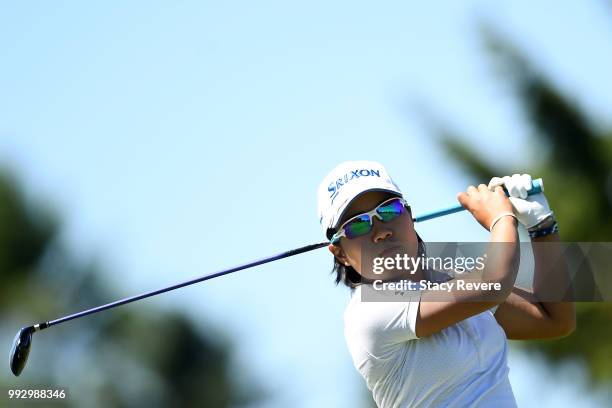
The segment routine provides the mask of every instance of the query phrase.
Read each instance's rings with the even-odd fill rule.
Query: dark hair
[[[335,282],[337,286],[341,282],[352,290],[354,290],[358,285],[362,283],[362,277],[353,267],[344,265],[334,256],[334,265],[331,273],[335,275]],[[421,238],[417,232],[418,246],[419,244],[419,251],[418,256],[426,256],[426,250],[424,241]]]

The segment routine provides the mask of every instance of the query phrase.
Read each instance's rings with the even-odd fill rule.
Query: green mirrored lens
[[[386,204],[378,208],[377,212],[380,216],[383,222],[387,222],[392,220],[396,218],[404,212],[405,208],[401,201],[397,199]]]
[[[371,229],[370,220],[369,215],[362,215],[349,223],[345,225],[344,230],[346,235],[349,239],[369,233]]]

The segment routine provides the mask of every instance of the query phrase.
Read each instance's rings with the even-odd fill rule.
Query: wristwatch
[[[528,229],[528,233],[531,238],[536,238],[558,233],[558,224],[553,213],[534,226]]]

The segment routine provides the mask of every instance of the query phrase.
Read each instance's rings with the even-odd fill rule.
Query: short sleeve
[[[352,305],[345,315],[346,330],[351,334],[358,337],[366,349],[377,354],[383,352],[390,346],[416,339],[416,325],[421,295],[421,291],[396,292],[391,295],[385,295],[384,299],[373,300],[368,296],[372,294],[368,286],[362,285],[362,290],[354,294],[360,299],[353,299]]]

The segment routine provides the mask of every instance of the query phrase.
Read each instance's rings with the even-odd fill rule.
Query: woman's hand
[[[528,174],[515,174],[510,177],[506,176],[502,178],[498,177],[493,177],[490,181],[488,186],[489,190],[504,185],[510,196],[509,199],[513,207],[514,213],[520,223],[528,229],[535,226],[553,214],[547,201],[543,193],[528,196],[528,192],[532,185],[532,177]]]
[[[505,213],[513,214],[513,209],[512,204],[502,189],[501,185],[497,185],[490,189],[484,184],[480,184],[477,188],[473,186],[469,186],[466,192],[461,192],[456,196],[461,205],[469,211],[474,217],[485,229],[490,230],[493,222],[501,215]]]

